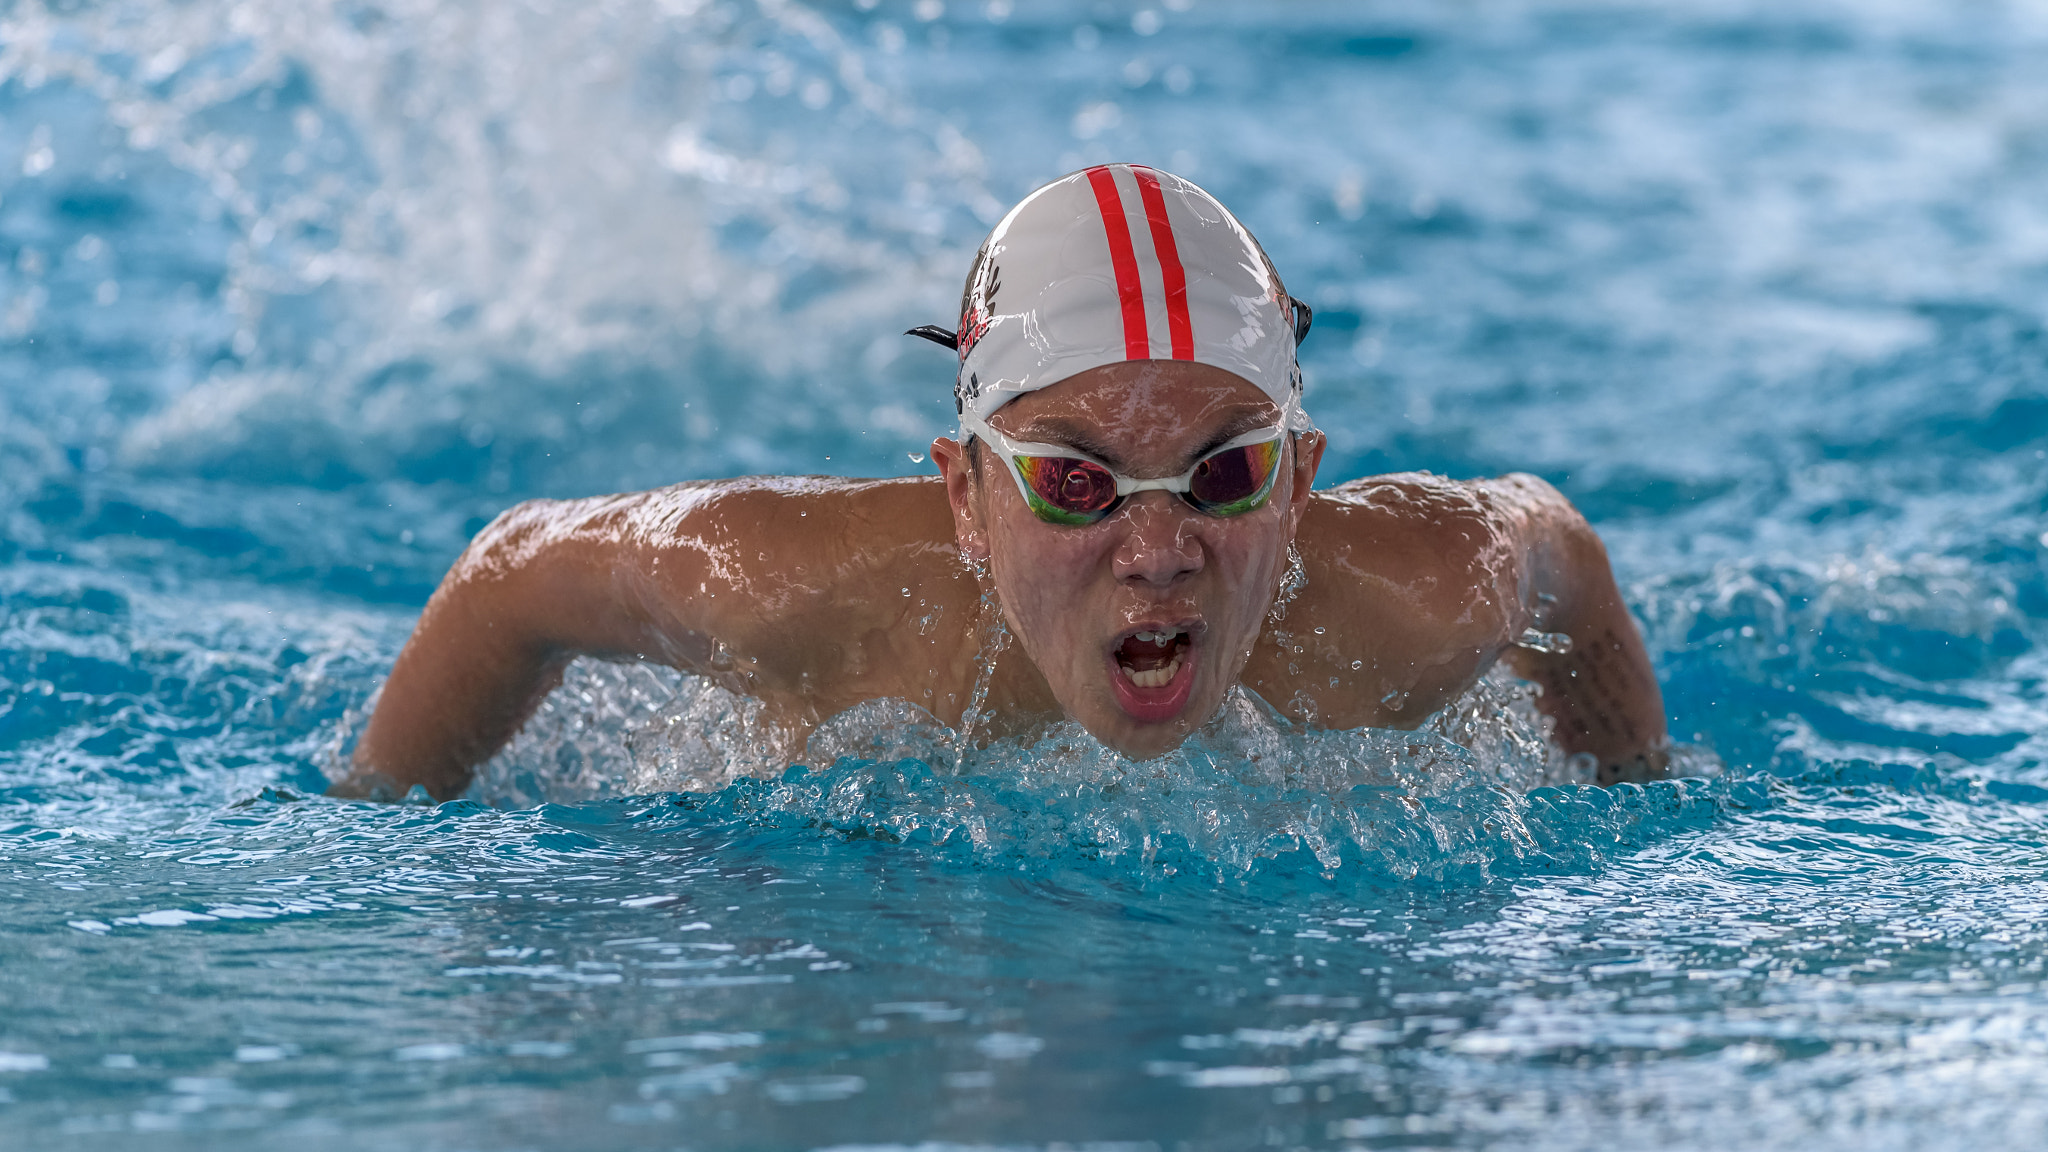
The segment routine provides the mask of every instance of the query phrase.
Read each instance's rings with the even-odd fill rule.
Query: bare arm
[[[1524,628],[1570,637],[1568,651],[1558,652],[1512,646],[1501,655],[1517,674],[1541,687],[1538,707],[1555,722],[1554,737],[1566,753],[1594,756],[1600,784],[1660,777],[1667,761],[1668,735],[1661,692],[1643,642],[1615,581],[1604,545],[1584,518],[1550,486],[1532,477],[1514,476],[1494,483],[1516,487],[1518,499],[1532,509],[1525,538],[1521,541],[1526,587]]]
[[[438,588],[396,663],[353,755],[353,771],[330,791],[341,796],[401,795],[417,784],[442,800],[462,793],[475,767],[508,742],[577,656],[658,662],[709,678],[729,690],[763,700],[770,727],[798,754],[813,723],[867,698],[898,697],[918,701],[949,722],[956,721],[973,677],[973,645],[960,645],[979,595],[954,551],[942,490],[934,480],[853,481],[780,478],[714,482],[583,501],[536,501],[510,510],[477,536]]]
[[[383,688],[370,721],[355,749],[351,774],[329,790],[333,796],[397,796],[420,784],[439,800],[458,795],[468,786],[472,769],[511,738],[577,654],[608,656],[663,650],[669,643],[646,609],[648,598],[633,575],[639,571],[636,535],[624,529],[636,509],[623,497],[609,501],[533,502],[509,510],[481,532],[457,561],[430,600]]]
[[[1298,537],[1307,579],[1299,597],[1262,641],[1246,670],[1246,682],[1278,707],[1327,727],[1413,726],[1464,691],[1499,659],[1543,688],[1537,705],[1556,722],[1556,738],[1566,752],[1596,756],[1603,783],[1661,773],[1666,735],[1661,694],[1598,537],[1574,507],[1549,484],[1526,474],[1466,484],[1415,473],[1376,478],[1317,493]],[[1528,628],[1571,636],[1569,653],[1543,653],[1515,646]]]

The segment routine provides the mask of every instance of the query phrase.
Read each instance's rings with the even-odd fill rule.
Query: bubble
[[[1532,628],[1524,631],[1515,642],[1516,646],[1526,649],[1556,655],[1568,654],[1572,649],[1572,638],[1564,632],[1546,633]]]
[[[1306,848],[1329,867],[1363,855],[1403,870],[1449,865],[1412,856],[1407,833],[1385,838],[1383,825],[1417,818],[1392,798],[1344,800],[1361,784],[1413,799],[1483,793],[1485,806],[1539,784],[1564,782],[1565,758],[1549,744],[1529,686],[1498,671],[1412,730],[1325,731],[1302,726],[1239,687],[1229,692],[1217,715],[1180,748],[1138,767],[1065,720],[1033,736],[989,740],[947,727],[909,700],[873,700],[823,721],[804,744],[774,726],[758,702],[659,665],[577,661],[515,740],[480,770],[472,795],[498,806],[570,803],[669,792],[695,793],[724,819],[750,820],[777,813],[985,854],[1044,855],[1071,843],[1102,859],[1124,858],[1143,869],[1165,864],[1157,846],[1177,843],[1171,862],[1234,875],[1256,867],[1262,859]],[[1303,698],[1289,705],[1296,718],[1311,715]],[[1406,693],[1393,692],[1386,703],[1405,706]],[[811,765],[810,774],[786,772],[790,764]]]

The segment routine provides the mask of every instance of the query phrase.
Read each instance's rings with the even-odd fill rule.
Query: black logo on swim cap
[[[993,301],[1001,286],[999,266],[992,261],[978,262],[964,298],[957,339],[958,350],[963,361],[975,345],[988,330],[993,312]]]

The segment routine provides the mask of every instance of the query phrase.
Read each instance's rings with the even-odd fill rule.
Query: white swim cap
[[[1298,407],[1302,382],[1295,351],[1312,313],[1286,294],[1280,278],[1254,237],[1214,198],[1188,180],[1146,167],[1114,162],[1067,175],[1032,192],[1000,221],[980,247],[968,279],[955,332],[929,325],[911,332],[956,347],[960,360],[955,389],[957,411],[982,421],[1012,399],[1098,366],[1132,360],[1187,360],[1227,370],[1257,386],[1287,413],[1293,431],[1312,427]]]

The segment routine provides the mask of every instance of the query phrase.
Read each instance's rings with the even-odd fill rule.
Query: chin
[[[1127,759],[1138,761],[1145,761],[1169,754],[1186,741],[1189,731],[1180,726],[1171,726],[1170,730],[1126,734],[1124,739],[1102,739],[1103,743]]]
[[[1173,752],[1213,714],[1220,701],[1220,693],[1201,690],[1207,686],[1191,683],[1165,700],[1132,700],[1133,693],[1118,691],[1114,682],[1104,687],[1108,708],[1096,708],[1097,723],[1083,725],[1102,743],[1131,760],[1147,760]],[[1196,667],[1185,670],[1190,682],[1201,678]],[[1152,705],[1138,715],[1133,715],[1133,705]]]

